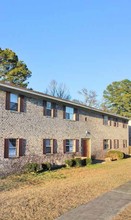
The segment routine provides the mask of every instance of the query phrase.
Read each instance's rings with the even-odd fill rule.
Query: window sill
[[[10,110],[10,113],[18,114],[25,113],[23,112],[22,112]]]
[[[76,120],[70,119],[64,119],[64,120],[72,122],[76,122]]]

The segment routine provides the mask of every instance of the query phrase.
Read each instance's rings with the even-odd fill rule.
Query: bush
[[[112,160],[117,160],[125,158],[124,157],[124,153],[120,151],[116,150],[111,150],[107,152],[106,157],[112,158],[110,159]]]
[[[27,172],[35,172],[35,173],[39,171],[40,169],[40,165],[37,163],[28,163],[27,165],[26,163],[26,168]]]
[[[50,172],[51,168],[51,164],[48,162],[44,163],[42,165],[42,170],[45,171],[49,170]]]
[[[75,166],[80,167],[82,166],[82,162],[81,158],[76,158],[74,159],[75,163]]]
[[[90,158],[86,158],[86,165],[88,165],[92,164],[92,159]]]
[[[94,153],[92,156],[91,154],[91,159],[94,160],[96,159],[96,155]]]
[[[74,164],[74,159],[67,159],[69,160],[65,160],[65,163],[67,167],[72,167]]]

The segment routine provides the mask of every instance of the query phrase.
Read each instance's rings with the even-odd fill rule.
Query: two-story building
[[[54,164],[63,164],[66,159],[72,157],[72,155],[78,156],[89,157],[93,156],[97,158],[103,158],[108,149],[118,149],[126,153],[128,152],[128,118],[106,112],[80,104],[50,96],[36,91],[19,87],[6,83],[0,82],[0,173],[9,173],[13,171],[21,169],[27,162],[34,162],[43,163],[48,161]]]

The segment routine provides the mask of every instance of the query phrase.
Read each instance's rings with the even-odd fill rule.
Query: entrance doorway
[[[91,139],[89,138],[85,138],[87,139],[82,139],[82,156],[84,157],[91,158]]]

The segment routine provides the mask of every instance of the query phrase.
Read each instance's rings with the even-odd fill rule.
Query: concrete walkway
[[[85,205],[82,205],[66,213],[58,218],[56,219],[59,220],[112,220],[113,217],[123,208],[128,205],[131,201],[131,181],[130,181],[125,184],[98,197]]]

